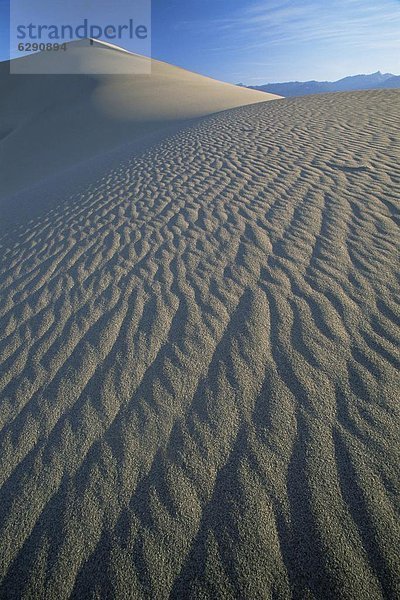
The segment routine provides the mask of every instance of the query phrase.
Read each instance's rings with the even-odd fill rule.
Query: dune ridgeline
[[[130,53],[119,48],[97,41],[88,49],[89,40],[69,43],[67,52],[44,52],[17,59],[18,69],[22,74],[10,75],[10,62],[0,63],[0,113],[1,117],[0,140],[0,193],[10,194],[75,165],[82,165],[83,161],[106,154],[123,145],[137,141],[140,149],[146,141],[191,119],[239,106],[269,100],[277,96],[243,88],[211,79],[168,64]],[[28,73],[54,69],[54,60],[59,71],[66,70],[67,74],[51,75],[32,75]],[[129,69],[145,73],[132,75],[125,74]]]

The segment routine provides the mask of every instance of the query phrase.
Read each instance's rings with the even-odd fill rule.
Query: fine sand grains
[[[346,598],[398,598],[400,594],[399,457],[399,184],[398,91],[383,90],[281,100],[235,109],[199,121],[110,171],[76,195],[14,225],[1,236],[0,419],[0,598]]]

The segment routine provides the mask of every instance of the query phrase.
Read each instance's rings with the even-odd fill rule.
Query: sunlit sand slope
[[[184,130],[110,172],[76,196],[9,231],[1,237],[1,337],[0,556],[1,598],[399,598],[399,396],[399,187],[398,92],[385,90],[292,99],[249,106],[212,116]]]
[[[12,61],[12,68],[34,73],[48,71],[46,65],[76,74],[45,75],[9,74],[10,62],[0,62],[0,194],[13,193],[67,168],[136,140],[144,140],[147,135],[195,118],[238,106],[267,101],[279,97],[214,80],[169,64],[126,52],[98,41],[92,48],[87,41],[69,43],[65,52],[42,52]],[[88,67],[100,73],[86,75]]]

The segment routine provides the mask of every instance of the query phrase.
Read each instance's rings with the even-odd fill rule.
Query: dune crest
[[[61,72],[64,63],[66,73],[83,73],[72,75],[9,75],[10,62],[0,63],[0,84],[2,92],[0,98],[0,195],[12,194],[49,176],[138,139],[145,140],[148,135],[173,125],[180,126],[189,120],[239,106],[280,98],[217,81],[168,64],[131,53],[110,44],[98,42],[88,49],[89,39],[68,43],[68,52],[42,52],[18,59],[19,71],[36,72],[40,67],[45,70],[46,63],[55,61]],[[99,74],[85,75],[88,60],[92,69],[98,66]],[[105,65],[113,75],[103,75]],[[144,67],[152,74],[139,74]],[[131,68],[133,75],[125,74]]]

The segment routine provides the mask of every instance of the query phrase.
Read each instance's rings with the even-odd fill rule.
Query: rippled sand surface
[[[234,109],[201,120],[121,163],[78,193],[8,227],[1,236],[0,565],[1,598],[347,598],[398,598],[400,593],[399,452],[399,182],[398,91],[384,90],[280,100]]]

